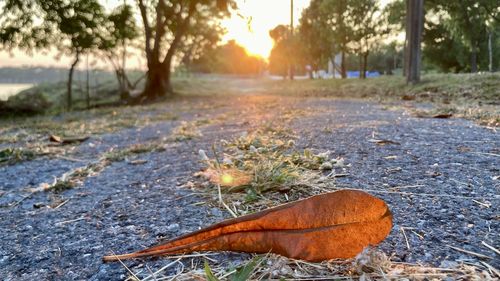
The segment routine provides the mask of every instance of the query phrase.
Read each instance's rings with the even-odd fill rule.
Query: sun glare
[[[222,22],[223,27],[228,31],[224,37],[224,41],[228,41],[232,39],[245,48],[249,54],[262,57],[267,59],[273,46],[273,42],[269,35],[269,31],[276,26],[280,24],[290,24],[290,0],[252,0],[237,0],[239,10],[230,17]],[[295,24],[297,24],[302,10],[308,6],[310,0],[294,0],[294,12]]]
[[[223,176],[222,174],[221,180],[224,185],[231,185],[234,181],[233,177],[232,176],[228,174],[224,174]]]

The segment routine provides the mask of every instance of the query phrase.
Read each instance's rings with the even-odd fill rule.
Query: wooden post
[[[424,15],[423,10],[423,0],[408,0],[407,29],[407,37],[408,39],[406,49],[407,55],[405,56],[406,60],[406,71],[407,83],[417,83],[420,81],[421,59],[421,39],[423,28]]]

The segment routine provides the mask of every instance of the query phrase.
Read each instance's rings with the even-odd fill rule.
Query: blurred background
[[[420,77],[411,77],[412,61],[419,74],[495,72],[499,68],[500,46],[500,8],[497,0],[477,0],[455,1],[433,0],[426,1],[408,0],[283,0],[265,1],[261,0],[173,1],[92,0],[50,1],[32,0],[26,1],[2,0],[0,6],[3,12],[0,18],[0,107],[4,112],[15,109],[15,99],[8,105],[7,99],[23,91],[31,92],[30,99],[36,96],[40,103],[58,109],[86,108],[105,103],[139,103],[169,96],[176,91],[171,81],[180,78],[232,76],[275,80],[284,79],[315,79],[372,78],[391,75],[406,76],[409,82],[418,82]],[[412,26],[417,37],[411,37]]]

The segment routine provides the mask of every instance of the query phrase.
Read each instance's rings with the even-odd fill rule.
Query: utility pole
[[[293,0],[290,0],[290,8],[291,6],[290,13],[290,33],[289,48],[290,52],[289,57],[289,76],[290,80],[294,80],[294,66],[293,62],[294,58],[293,54],[294,30],[294,5]]]
[[[407,12],[408,10],[407,19],[407,39],[408,37],[406,49],[407,54],[405,57],[407,61],[405,66],[406,70],[407,83],[418,83],[420,80],[421,58],[421,39],[423,28],[424,15],[423,0],[407,0]]]

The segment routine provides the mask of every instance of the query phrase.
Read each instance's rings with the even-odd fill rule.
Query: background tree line
[[[123,102],[136,103],[152,101],[171,96],[174,92],[171,83],[173,65],[179,65],[190,71],[242,74],[260,73],[266,67],[274,74],[284,75],[294,68],[298,73],[325,68],[328,62],[340,57],[339,72],[343,78],[347,77],[347,70],[360,70],[362,79],[368,69],[390,74],[397,68],[405,69],[406,45],[390,39],[404,33],[409,34],[409,28],[416,24],[409,23],[411,9],[409,4],[423,0],[394,0],[383,8],[378,0],[312,0],[301,16],[299,26],[293,33],[288,25],[280,25],[269,32],[275,44],[266,66],[264,60],[248,55],[242,47],[233,42],[219,45],[223,31],[219,21],[237,8],[234,0],[127,0],[110,11],[104,5],[104,1],[94,0],[0,0],[0,48],[7,50],[20,49],[27,52],[57,50],[60,55],[72,56],[73,60],[68,70],[66,106],[69,111],[73,105],[72,85],[75,68],[89,55],[113,68]],[[472,72],[487,70],[493,71],[498,68],[500,51],[500,11],[498,0],[466,0],[462,1],[426,0],[422,9],[425,13],[425,22],[422,27],[423,52],[424,68],[448,72]],[[144,76],[132,81],[127,73],[127,61],[132,49],[137,50],[146,62],[147,70]]]
[[[394,39],[405,32],[408,25],[407,4],[412,0],[395,0],[382,8],[379,0],[312,0],[309,6],[303,11],[297,33],[290,35],[289,26],[279,25],[269,33],[275,42],[269,61],[271,73],[282,75],[287,71],[286,64],[293,64],[296,68],[303,69],[308,65],[314,70],[325,69],[329,61],[340,55],[340,64],[337,70],[344,79],[348,70],[359,70],[362,79],[368,70],[392,75],[394,68],[403,68],[405,48],[405,42],[399,43]],[[424,66],[425,69],[443,72],[462,72],[495,71],[499,68],[500,42],[500,5],[497,0],[470,0],[462,1],[426,0],[423,9],[425,18],[421,37]]]

